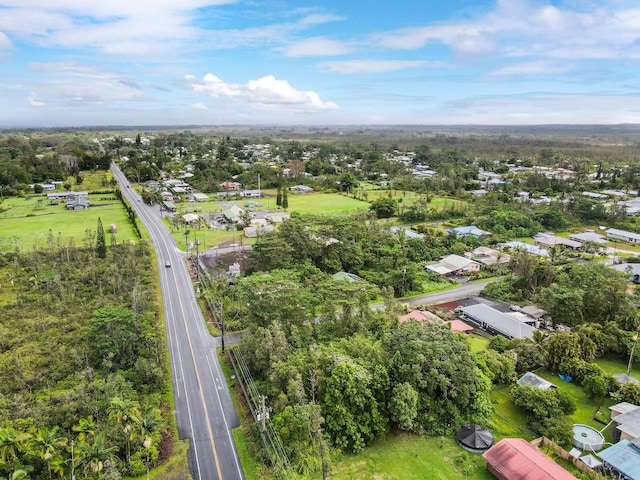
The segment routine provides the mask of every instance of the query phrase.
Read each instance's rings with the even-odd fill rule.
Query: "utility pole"
[[[222,352],[224,355],[225,351],[225,345],[224,336],[225,332],[224,317],[224,308],[223,299],[220,304],[220,320],[221,338],[221,342]]]
[[[72,462],[71,469],[71,480],[76,480],[75,474],[74,449],[75,442],[72,439],[71,444],[71,457]]]
[[[196,236],[195,231],[194,234],[196,251],[196,277],[198,281],[199,279],[199,241]]]

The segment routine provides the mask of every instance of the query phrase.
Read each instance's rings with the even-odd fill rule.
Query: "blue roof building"
[[[621,474],[623,478],[636,479],[640,479],[640,448],[638,440],[631,441],[627,440],[621,440],[621,441],[600,452],[598,456],[604,461],[605,467],[609,466]]]

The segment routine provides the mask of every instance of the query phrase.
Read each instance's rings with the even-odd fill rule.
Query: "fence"
[[[555,454],[562,459],[569,461],[579,470],[590,475],[590,477],[596,480],[606,480],[607,477],[591,468],[577,458],[573,457],[564,449],[551,440],[543,436],[535,439],[529,443],[538,449],[540,445],[547,447],[551,447]]]

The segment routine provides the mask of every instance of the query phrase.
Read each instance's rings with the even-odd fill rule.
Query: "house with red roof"
[[[577,480],[577,478],[554,461],[522,438],[504,438],[482,455],[487,461],[487,468],[498,480]]]
[[[428,311],[414,310],[398,318],[400,322],[406,322],[412,320],[414,320],[422,324],[428,323],[441,325],[448,324],[452,332],[459,332],[468,333],[473,330],[473,328],[461,320],[445,321],[437,315]]]

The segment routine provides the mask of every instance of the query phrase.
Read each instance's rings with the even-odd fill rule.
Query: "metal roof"
[[[525,323],[519,321],[510,316],[484,304],[479,304],[460,308],[464,314],[477,322],[490,328],[511,338],[532,338],[535,328]]]
[[[614,469],[630,478],[636,479],[640,478],[640,450],[636,447],[628,440],[623,440],[598,453],[598,456],[614,468]]]

